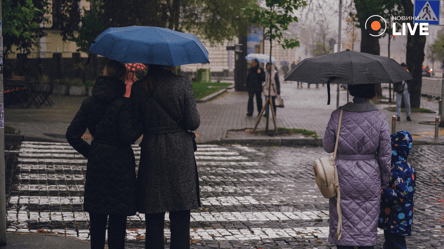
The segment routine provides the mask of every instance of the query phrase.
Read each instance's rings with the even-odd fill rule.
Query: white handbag
[[[342,213],[340,203],[340,190],[337,169],[335,162],[341,125],[343,110],[341,109],[339,120],[334,152],[333,157],[323,157],[319,159],[315,160],[313,167],[317,185],[319,189],[324,197],[329,199],[337,196],[338,225],[336,235],[336,240],[340,239],[342,235]]]
[[[284,106],[284,102],[282,98],[281,99],[280,95],[278,95],[275,100],[275,103],[276,107],[280,107],[283,108]]]

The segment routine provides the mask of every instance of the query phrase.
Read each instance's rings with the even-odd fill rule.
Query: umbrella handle
[[[331,80],[330,78],[327,82],[327,86],[328,98],[327,105],[330,105],[330,84]]]

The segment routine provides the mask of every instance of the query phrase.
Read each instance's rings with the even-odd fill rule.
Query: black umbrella
[[[387,57],[352,51],[341,52],[315,57],[305,59],[286,75],[284,81],[299,81],[309,83],[327,83],[328,91],[328,105],[330,101],[330,83],[345,84],[351,85],[362,84],[391,83],[414,79],[410,73],[405,70],[401,65],[394,60]]]

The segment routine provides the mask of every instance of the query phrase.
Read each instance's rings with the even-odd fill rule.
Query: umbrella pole
[[[337,103],[336,108],[339,108],[339,100],[340,88],[338,83],[337,86]]]

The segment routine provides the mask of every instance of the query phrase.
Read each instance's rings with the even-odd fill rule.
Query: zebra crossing
[[[274,196],[268,186],[275,184],[289,184],[294,180],[278,170],[269,168],[260,159],[264,154],[252,148],[235,145],[229,146],[199,144],[195,154],[200,177],[202,207],[191,212],[191,229],[192,243],[200,245],[215,245],[212,243],[230,243],[262,241],[277,239],[295,240],[304,239],[326,239],[328,235],[328,210],[298,210],[293,208],[277,211],[275,207],[280,205],[279,196]],[[83,211],[83,194],[87,160],[66,143],[34,142],[23,142],[18,155],[15,178],[11,190],[11,195],[8,201],[7,218],[7,232],[49,232],[89,240],[89,214]],[[139,213],[127,219],[127,242],[142,243],[145,233],[145,215]],[[317,187],[313,183],[309,190],[300,189],[301,194],[296,198],[298,203],[327,202],[312,190]],[[140,147],[133,145],[137,164],[140,158]],[[165,234],[169,240],[170,232],[167,224]],[[168,224],[168,214],[166,220]]]

